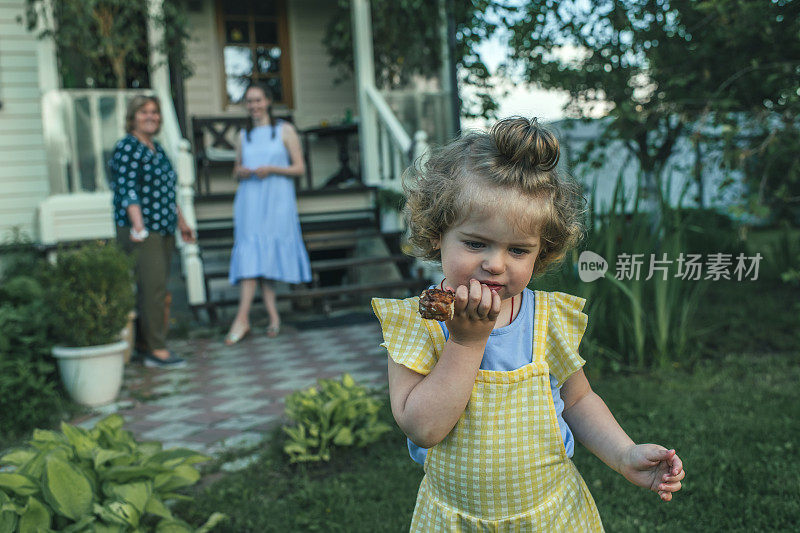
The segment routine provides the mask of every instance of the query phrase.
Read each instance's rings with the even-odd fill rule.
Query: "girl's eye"
[[[525,249],[517,248],[510,248],[509,250],[512,254],[517,255],[524,255],[529,253],[529,251]]]
[[[483,247],[483,243],[478,242],[474,241],[464,241],[464,243],[467,248],[474,249],[479,249]]]

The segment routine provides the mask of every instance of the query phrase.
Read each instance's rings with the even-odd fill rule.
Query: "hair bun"
[[[555,136],[545,128],[540,126],[536,118],[529,119],[522,117],[511,117],[499,121],[491,128],[490,133],[500,153],[514,165],[521,164],[537,172],[547,172],[555,168],[560,158],[559,143]]]

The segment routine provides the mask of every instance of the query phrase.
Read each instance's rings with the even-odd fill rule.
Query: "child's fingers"
[[[671,475],[671,473],[667,473],[662,476],[662,482],[668,482],[681,481],[685,476],[685,470],[681,470],[677,475]]]
[[[500,296],[495,292],[491,291],[492,303],[487,319],[495,321],[499,315],[502,303]]]
[[[681,460],[675,452],[675,450],[669,450],[674,453],[674,454],[670,460],[670,472],[674,475],[676,475],[683,470],[683,465]]]
[[[662,501],[667,502],[671,501],[672,497],[672,493],[665,491],[659,491],[658,494]]]
[[[455,292],[456,298],[455,297],[454,311],[457,313],[463,313],[466,309],[468,304],[469,296],[469,289],[463,285],[459,285]]]
[[[479,317],[488,317],[491,310],[492,306],[493,295],[491,290],[484,286],[481,286],[481,300],[479,305],[477,311]]]
[[[662,483],[658,485],[659,492],[676,492],[681,489],[681,482],[675,482],[673,483]]]
[[[476,313],[481,302],[482,294],[482,287],[480,283],[474,279],[470,279],[469,292],[468,311],[470,310]]]

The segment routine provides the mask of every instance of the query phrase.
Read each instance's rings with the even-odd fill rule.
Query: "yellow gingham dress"
[[[411,526],[411,532],[593,532],[604,530],[590,491],[566,453],[556,418],[549,379],[551,372],[560,385],[585,363],[576,352],[588,320],[581,311],[586,300],[566,294],[536,291],[534,343],[532,363],[512,371],[479,370],[467,408],[446,438],[428,451]],[[403,300],[372,299],[373,308],[381,323],[386,347],[392,360],[426,376],[432,370],[445,344],[444,334],[436,321],[421,319],[418,314],[418,301],[416,297]]]

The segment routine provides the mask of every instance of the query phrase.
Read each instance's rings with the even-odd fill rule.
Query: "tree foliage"
[[[517,13],[509,13],[513,55],[528,82],[569,93],[568,113],[587,119],[601,109],[611,117],[601,143],[617,139],[624,141],[637,158],[651,192],[660,186],[660,174],[682,134],[705,135],[725,124],[735,142],[727,147],[740,158],[745,154],[765,156],[772,143],[780,143],[778,136],[764,144],[777,119],[785,127],[796,128],[797,90],[800,82],[800,2],[789,0],[755,1],[745,0],[633,0],[593,2],[542,0],[527,0]],[[742,133],[755,142],[741,144]]]
[[[27,0],[25,22],[29,30],[38,32],[38,38],[52,38],[56,45],[62,84],[65,88],[120,88],[149,86],[148,66],[149,55],[147,27],[148,17],[148,0],[56,0],[52,2],[52,13],[45,13],[39,0]],[[184,76],[191,76],[191,66],[187,59],[186,44],[188,40],[187,22],[179,0],[164,0],[163,13],[152,22],[164,31],[163,38],[157,45],[181,71]],[[40,30],[38,24],[43,19],[45,23]],[[51,14],[53,20],[46,20]]]
[[[387,89],[405,87],[415,76],[438,78],[441,73],[442,28],[446,27],[447,21],[442,19],[439,1],[421,0],[373,0],[371,4],[376,82],[378,86]],[[463,109],[465,116],[490,116],[497,108],[491,89],[490,73],[477,52],[477,46],[498,29],[498,21],[491,16],[501,4],[493,0],[472,0],[465,2],[451,2],[457,37],[455,59],[460,67],[460,82],[476,88],[472,100],[464,102]],[[329,21],[323,41],[328,50],[331,66],[339,70],[339,80],[350,78],[354,71],[354,62],[351,25],[350,0],[337,0],[337,9]]]

